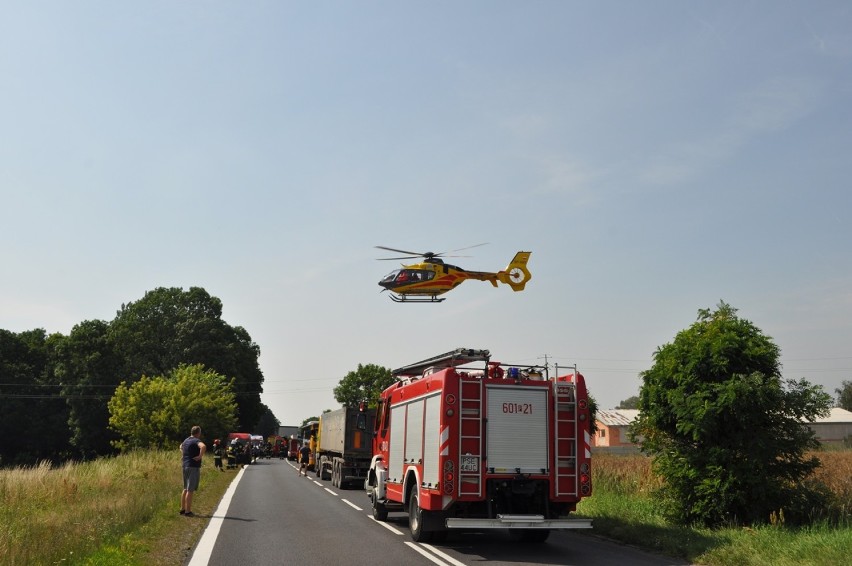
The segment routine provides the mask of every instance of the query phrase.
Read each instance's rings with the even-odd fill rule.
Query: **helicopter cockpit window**
[[[434,276],[434,272],[430,270],[403,269],[399,271],[396,281],[400,283],[413,283],[431,280]]]
[[[419,281],[419,277],[416,270],[403,269],[399,271],[396,281],[400,283],[410,283]]]
[[[405,269],[400,269],[392,271],[381,280],[381,283],[401,283],[405,284],[422,282],[431,280],[435,277],[435,272],[431,270]]]
[[[394,270],[383,278],[381,282],[384,283],[388,283],[394,281],[401,270]]]

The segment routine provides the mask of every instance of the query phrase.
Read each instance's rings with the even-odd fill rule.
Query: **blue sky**
[[[111,320],[122,305],[157,287],[202,287],[223,301],[226,321],[244,327],[260,347],[266,403],[285,425],[336,407],[331,390],[346,373],[367,362],[394,368],[461,346],[488,349],[503,362],[578,364],[603,409],[639,392],[639,372],[651,366],[653,351],[696,320],[697,311],[726,300],[779,344],[786,378],[806,378],[831,392],[852,375],[852,157],[852,5],[845,1],[797,2],[136,2],[34,2],[6,3],[0,21],[0,328],[18,332],[35,328],[66,334],[83,320]],[[373,246],[442,252],[484,242],[456,263],[472,270],[500,270],[518,250],[531,250],[532,280],[521,294],[472,280],[435,305],[397,305],[379,293],[378,280],[397,265]]]

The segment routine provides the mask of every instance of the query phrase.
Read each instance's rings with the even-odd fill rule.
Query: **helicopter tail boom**
[[[498,273],[497,276],[498,280],[510,286],[515,291],[522,291],[527,283],[531,278],[531,274],[526,266],[532,252],[519,251],[514,257],[505,270]]]

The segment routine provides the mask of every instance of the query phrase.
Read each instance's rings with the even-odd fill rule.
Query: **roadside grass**
[[[22,467],[0,471],[0,563],[11,566],[64,564],[111,565],[181,564],[185,562],[205,525],[234,476],[234,472],[214,473],[212,467],[205,466],[200,487],[192,504],[197,517],[189,519],[178,515],[181,486],[180,461],[176,451],[137,451],[84,463],[70,462],[55,468],[45,462],[33,467]]]
[[[720,565],[803,565],[826,566],[847,563],[852,545],[852,451],[818,453],[823,465],[814,478],[827,486],[834,496],[826,516],[805,527],[784,526],[783,520],[755,528],[734,527],[718,529],[683,527],[668,523],[655,508],[651,494],[661,481],[652,474],[649,458],[641,455],[622,456],[596,452],[593,461],[593,495],[578,506],[577,513],[593,519],[593,533],[672,556],[686,559],[695,564]]]

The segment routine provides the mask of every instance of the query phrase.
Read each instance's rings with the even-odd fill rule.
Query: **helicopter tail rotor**
[[[531,278],[531,274],[526,266],[532,252],[526,252],[522,251],[517,253],[504,271],[500,271],[497,275],[498,280],[510,286],[515,291],[522,291],[527,283]]]

